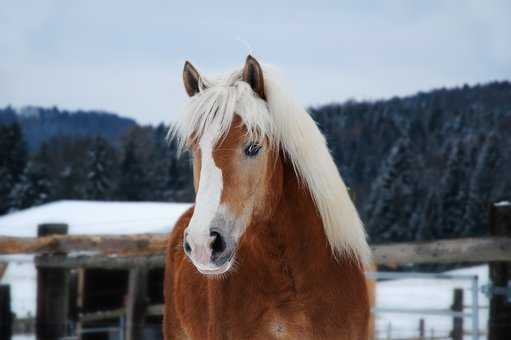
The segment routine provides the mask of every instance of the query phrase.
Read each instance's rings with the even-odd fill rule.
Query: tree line
[[[166,140],[167,127],[163,125],[155,127],[133,127],[122,139],[119,147],[100,136],[88,137],[77,137],[63,136],[53,137],[42,143],[36,151],[28,153],[19,123],[0,125],[0,175],[2,179],[0,190],[0,215],[53,201],[69,199],[130,201],[168,201],[181,202],[193,200],[192,176],[189,157],[185,154],[178,159],[176,146]]]

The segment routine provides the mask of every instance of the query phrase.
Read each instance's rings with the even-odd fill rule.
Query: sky
[[[100,109],[131,117],[144,124],[168,123],[176,118],[187,99],[180,79],[184,60],[190,60],[199,71],[207,76],[241,67],[248,53],[252,53],[260,62],[274,64],[285,76],[297,100],[307,107],[350,99],[369,100],[406,95],[435,88],[511,79],[511,1],[502,0],[432,1],[351,1],[293,0],[224,1],[36,0],[0,0],[0,106],[12,105],[18,107],[29,105],[56,106],[66,109]]]

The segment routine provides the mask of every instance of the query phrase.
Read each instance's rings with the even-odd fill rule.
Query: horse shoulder
[[[179,218],[168,238],[167,245],[165,263],[164,290],[164,295],[165,301],[163,327],[164,335],[165,340],[183,339],[187,338],[180,323],[175,306],[175,277],[178,269],[179,263],[183,260],[184,254],[182,250],[182,239],[184,230],[187,226],[193,214],[193,207],[191,207]]]

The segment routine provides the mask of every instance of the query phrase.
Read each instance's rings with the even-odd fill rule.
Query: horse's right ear
[[[183,74],[183,82],[187,93],[190,97],[193,96],[200,91],[200,76],[198,72],[193,66],[190,62],[186,61],[184,65]]]

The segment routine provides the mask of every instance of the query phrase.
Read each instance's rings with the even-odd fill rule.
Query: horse
[[[273,67],[262,65],[249,54],[243,68],[215,78],[204,78],[188,60],[183,67],[183,83],[189,99],[182,116],[169,132],[169,138],[174,138],[180,149],[188,149],[193,156],[193,171],[196,196],[195,203],[178,221],[169,236],[165,263],[164,294],[165,299],[163,329],[165,339],[367,339],[370,335],[370,295],[363,270],[371,256],[364,227],[329,151],[324,137],[310,115],[285,90],[279,75]]]

